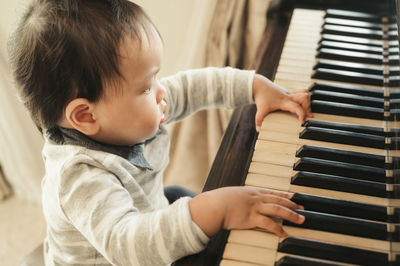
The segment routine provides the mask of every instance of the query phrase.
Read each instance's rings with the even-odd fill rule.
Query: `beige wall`
[[[154,0],[137,0],[139,1],[133,1],[142,6],[150,17],[160,32],[164,42],[164,57],[161,70],[159,75],[164,76],[176,72],[178,63],[181,59],[180,54],[183,48],[183,44],[187,36],[182,32],[186,32],[191,13],[186,11],[191,9],[194,1],[182,0],[170,0],[166,1]]]
[[[16,195],[22,198],[34,201],[40,201],[40,181],[44,172],[43,163],[41,155],[41,149],[43,142],[40,135],[34,126],[21,103],[17,101],[7,61],[6,45],[8,37],[15,25],[19,14],[28,1],[24,1],[18,0],[14,1],[8,0],[0,0],[0,162],[7,180],[11,185]]]
[[[162,35],[164,42],[164,59],[160,75],[161,77],[175,73],[180,70],[189,68],[202,67],[203,65],[202,58],[204,54],[204,50],[208,28],[215,5],[217,1],[213,0],[138,0],[133,2],[135,2],[143,7],[146,12],[150,17]]]

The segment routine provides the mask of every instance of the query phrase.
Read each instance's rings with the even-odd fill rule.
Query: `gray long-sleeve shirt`
[[[89,148],[81,145],[60,144],[47,137],[43,150],[46,168],[46,174],[42,182],[42,197],[44,214],[47,224],[47,234],[44,247],[46,265],[166,265],[184,256],[202,251],[209,239],[191,219],[188,202],[190,198],[181,198],[169,206],[163,192],[163,173],[168,164],[169,152],[169,136],[163,124],[156,136],[146,141],[143,146],[143,155],[151,168],[142,167],[117,154]],[[166,113],[166,123],[177,121],[201,109],[213,107],[233,108],[241,105],[253,103],[252,90],[254,71],[243,71],[230,68],[207,68],[182,72],[159,81],[166,87],[165,101],[169,104]]]

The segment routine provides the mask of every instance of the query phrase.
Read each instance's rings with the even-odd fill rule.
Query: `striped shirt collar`
[[[66,128],[58,127],[48,131],[46,135],[52,140],[61,145],[76,145],[85,147],[89,149],[102,151],[114,154],[124,158],[134,165],[140,168],[144,168],[149,170],[153,170],[152,166],[149,164],[144,155],[144,149],[145,141],[131,146],[126,146],[114,145],[102,143],[92,139],[84,134],[74,129],[68,129]],[[152,139],[156,137],[155,136],[147,140],[146,140],[147,141]]]

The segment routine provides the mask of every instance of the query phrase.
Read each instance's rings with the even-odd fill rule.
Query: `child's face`
[[[119,145],[132,145],[140,142],[155,135],[158,130],[159,126],[164,120],[164,113],[166,109],[166,104],[163,99],[165,90],[159,82],[156,76],[159,70],[163,53],[163,46],[160,38],[156,32],[147,38],[145,35],[141,44],[129,37],[125,39],[122,43],[120,51],[120,71],[124,78],[119,82],[106,86],[106,94],[96,105],[96,119],[100,125],[100,131],[94,138],[105,143]]]

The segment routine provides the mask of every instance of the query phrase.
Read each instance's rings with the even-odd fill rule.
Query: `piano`
[[[268,25],[255,62],[256,70],[287,89],[308,88],[311,93],[311,108],[314,116],[301,125],[294,115],[284,112],[273,112],[264,119],[261,131],[257,133],[254,126],[255,106],[245,106],[234,111],[203,190],[205,191],[225,186],[252,186],[296,193],[292,199],[306,208],[297,211],[306,217],[304,224],[298,225],[285,221],[281,221],[289,237],[281,238],[262,230],[223,230],[213,237],[204,252],[177,260],[173,265],[211,265],[234,266],[267,265],[400,265],[400,123],[400,71],[398,25],[397,21],[400,1],[392,0],[349,1],[341,0],[284,0],[272,2],[268,14]]]

